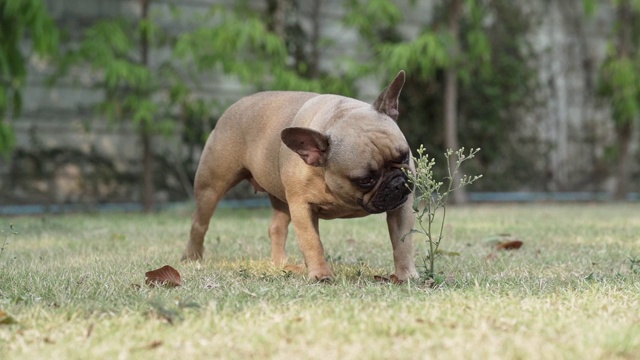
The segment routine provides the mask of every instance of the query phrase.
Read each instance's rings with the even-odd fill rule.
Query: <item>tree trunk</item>
[[[457,129],[457,110],[458,90],[457,65],[459,50],[459,20],[461,12],[461,0],[452,0],[449,10],[448,27],[451,36],[450,53],[451,62],[445,73],[445,86],[444,109],[445,131],[445,147],[456,152],[459,148]],[[461,188],[453,192],[452,197],[453,203],[458,204],[465,203],[467,199],[465,189]],[[454,171],[456,164],[456,160],[454,156],[450,157],[448,166]],[[461,174],[456,174],[452,180],[456,188],[460,182]]]
[[[629,191],[630,179],[630,146],[632,130],[631,122],[628,122],[618,128],[616,132],[617,133],[619,156],[617,166],[615,190],[613,196],[614,200],[621,201],[626,200]]]
[[[143,166],[143,195],[142,204],[144,212],[151,212],[155,209],[154,193],[155,191],[153,179],[153,157],[151,141],[151,134],[143,129],[139,132],[143,147],[143,154],[142,158]]]
[[[311,57],[309,63],[309,76],[312,78],[318,78],[320,74],[319,70],[320,50],[320,24],[321,18],[320,14],[321,8],[321,0],[314,0],[313,3],[312,30],[311,35]]]
[[[290,0],[267,0],[267,11],[270,16],[268,20],[268,26],[269,30],[280,37],[284,39],[286,35],[286,19],[288,10],[290,6]]]
[[[140,137],[142,144],[143,184],[143,189],[142,206],[144,212],[151,212],[155,209],[154,196],[155,192],[153,178],[153,162],[152,141],[151,132],[148,126],[143,124],[140,130]],[[148,67],[148,41],[149,41],[147,29],[142,27],[140,37],[140,56],[141,64]],[[148,17],[149,0],[140,0],[141,8],[141,20],[146,21]]]

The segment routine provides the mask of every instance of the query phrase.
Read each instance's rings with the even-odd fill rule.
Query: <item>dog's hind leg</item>
[[[182,260],[197,260],[202,259],[204,250],[204,238],[209,227],[210,221],[220,200],[228,190],[251,175],[237,162],[226,157],[227,153],[213,150],[214,144],[208,142],[204,149],[195,178],[194,185],[194,191],[196,207],[193,213],[189,240],[182,256]]]
[[[269,228],[269,235],[271,242],[271,255],[274,265],[278,266],[282,266],[286,264],[287,260],[285,248],[288,231],[288,227],[291,221],[288,205],[270,194],[269,197],[274,211],[271,224]]]
[[[203,257],[204,247],[204,238],[208,229],[211,218],[225,190],[220,191],[212,188],[201,188],[198,190],[194,188],[194,193],[196,200],[196,207],[193,213],[189,241],[185,250],[182,256],[182,260],[198,260]]]

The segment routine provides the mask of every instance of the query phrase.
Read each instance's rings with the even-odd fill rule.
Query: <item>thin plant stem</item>
[[[13,224],[10,224],[9,227],[11,231],[10,233],[7,233],[4,237],[3,241],[2,246],[0,249],[0,258],[1,258],[6,246],[8,243],[9,236],[12,234],[16,234],[15,230],[14,232],[14,228]],[[5,231],[3,230],[2,232],[4,233]]]
[[[464,148],[457,151],[448,150],[444,153],[447,160],[447,170],[448,176],[444,178],[447,182],[445,191],[441,193],[441,188],[444,183],[433,180],[433,168],[435,161],[426,155],[424,145],[418,149],[418,157],[413,157],[416,164],[416,173],[407,172],[407,176],[415,185],[420,194],[416,198],[416,202],[414,206],[414,211],[419,226],[422,231],[414,231],[425,235],[428,246],[427,255],[425,259],[425,275],[431,279],[436,280],[436,259],[442,241],[447,212],[446,207],[449,195],[453,192],[478,180],[482,175],[470,177],[465,176],[461,178],[460,183],[454,186],[454,179],[464,161],[471,159],[481,149],[471,149],[468,155],[464,155]],[[439,209],[442,209],[442,216],[437,234],[434,234],[434,224],[436,215]],[[451,156],[456,156],[455,165],[449,166]],[[421,211],[420,207],[421,203],[425,203]],[[426,214],[427,220],[423,219]]]

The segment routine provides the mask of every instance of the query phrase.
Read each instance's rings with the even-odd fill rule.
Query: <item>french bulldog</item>
[[[197,260],[203,257],[205,235],[218,202],[228,190],[243,180],[248,180],[256,191],[267,192],[274,211],[269,230],[272,261],[279,266],[286,264],[285,243],[291,221],[306,265],[309,278],[318,281],[330,281],[334,275],[326,260],[319,232],[319,219],[354,218],[385,212],[393,251],[395,273],[391,276],[396,282],[417,276],[413,253],[413,242],[409,234],[414,225],[412,184],[408,181],[405,171],[415,171],[409,146],[397,124],[399,95],[405,81],[405,71],[401,71],[372,105],[355,99],[336,95],[289,91],[267,91],[244,97],[228,108],[220,118],[205,144],[195,177],[194,188],[196,207],[193,214],[189,240],[181,259]]]

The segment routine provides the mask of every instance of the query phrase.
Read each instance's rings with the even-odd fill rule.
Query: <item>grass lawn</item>
[[[130,214],[91,214],[0,219],[0,228],[7,234],[11,222],[19,234],[10,236],[0,259],[0,309],[16,322],[0,317],[0,359],[262,359],[267,358],[294,359],[640,359],[640,262],[640,214],[640,204],[537,205],[484,205],[450,208],[442,248],[461,255],[440,258],[436,265],[447,281],[435,290],[418,281],[398,285],[373,281],[375,275],[388,275],[393,269],[391,249],[383,216],[320,223],[323,242],[338,279],[332,284],[310,283],[304,276],[274,268],[269,261],[270,243],[266,235],[270,217],[270,210],[219,210],[207,235],[205,259],[202,263],[182,263],[178,260],[186,243],[190,222],[189,210],[176,210],[154,215]],[[168,264],[181,272],[184,286],[176,288],[150,288],[144,284],[144,273]],[[505,232],[525,242],[519,250],[495,251],[488,238]],[[292,262],[303,262],[292,234],[287,248]],[[426,250],[422,240],[416,238],[418,262]]]

